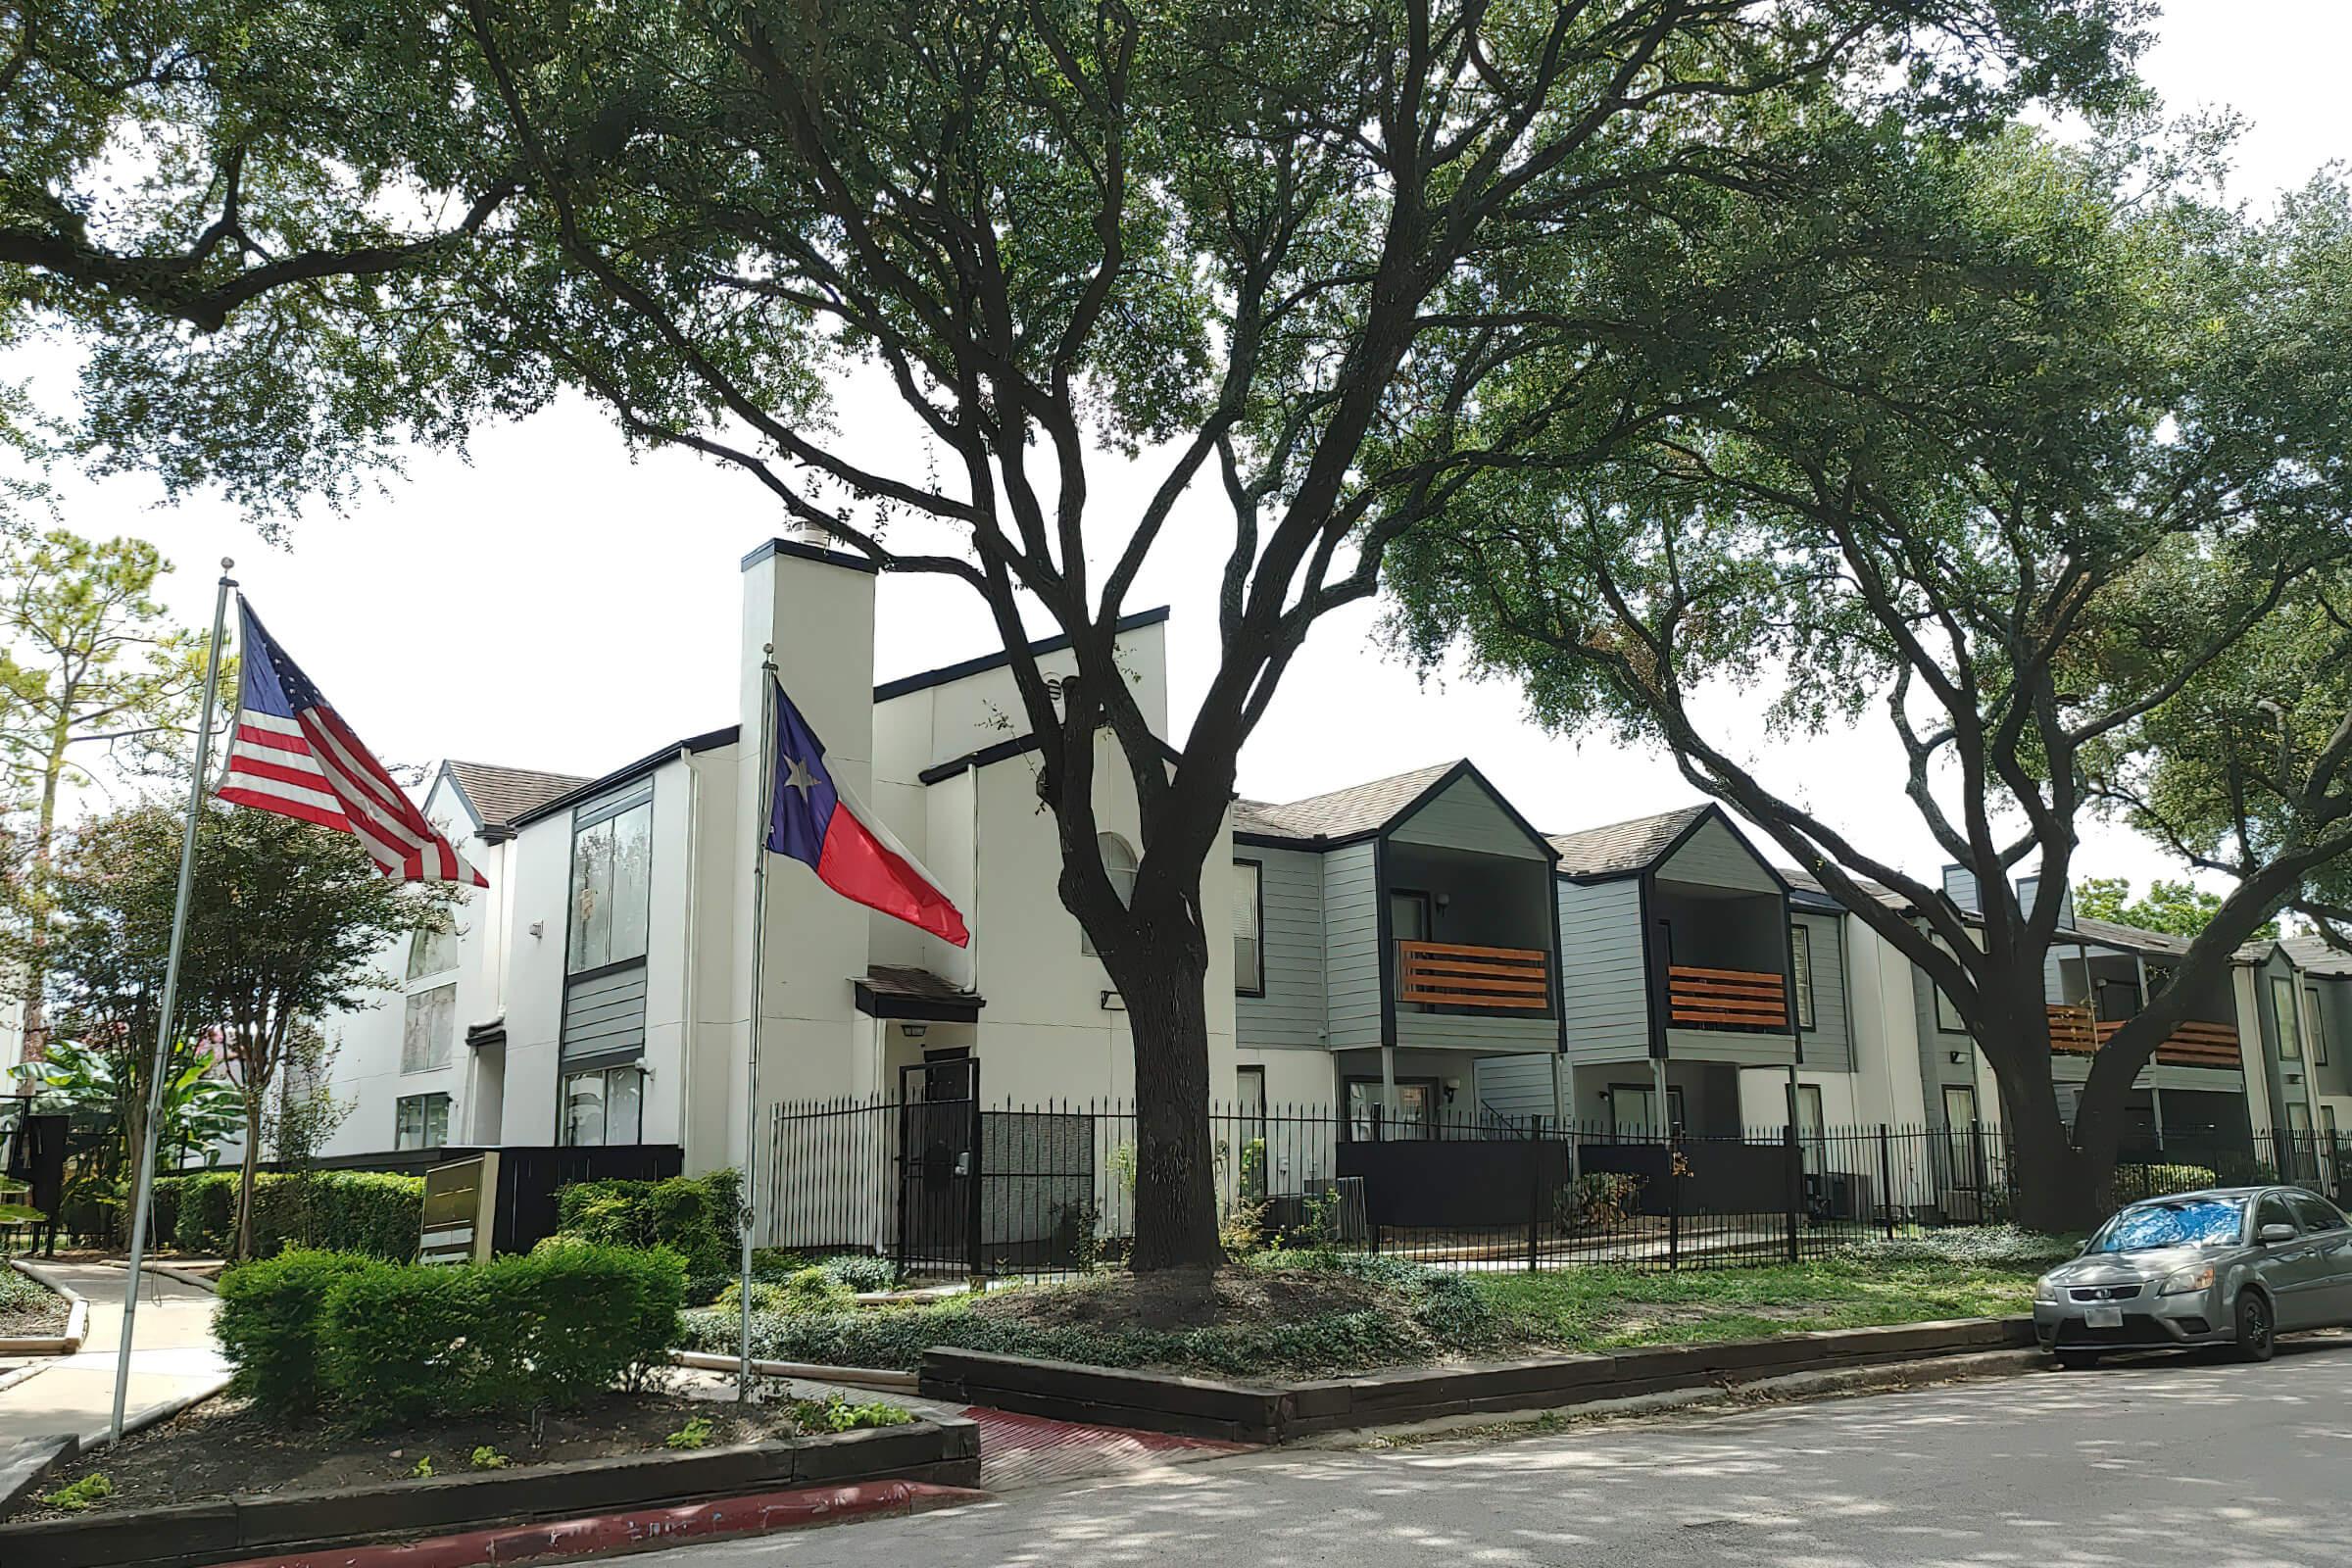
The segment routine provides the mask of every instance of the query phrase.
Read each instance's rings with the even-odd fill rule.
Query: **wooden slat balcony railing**
[[[2232,1024],[2200,1020],[2183,1021],[2157,1049],[2155,1059],[2159,1064],[2230,1068],[2241,1067],[2238,1032]],[[2090,1008],[2080,1004],[2049,1004],[2048,1012],[2052,1051],[2058,1054],[2089,1055],[2102,1049],[2125,1024],[2126,1020],[2095,1020]]]
[[[1540,950],[1524,950],[1418,941],[1396,942],[1398,998],[1403,1003],[1496,1010],[1544,1010],[1549,1004],[1548,955]]]
[[[2072,1054],[2093,1054],[2100,1043],[2095,1018],[2089,1006],[2078,1004],[2050,1004],[2046,1008],[2051,1049],[2054,1053]]]
[[[1674,1026],[1706,1029],[1746,1029],[1786,1031],[1788,1023],[1786,981],[1780,974],[1679,965],[1668,968],[1669,1022]]]
[[[2155,1059],[2160,1064],[2231,1068],[2242,1068],[2238,1032],[2232,1024],[2188,1019],[2177,1026],[2173,1034],[2158,1046]],[[2102,1021],[2096,1025],[2098,1042],[2102,1048],[2123,1025],[2123,1021]]]

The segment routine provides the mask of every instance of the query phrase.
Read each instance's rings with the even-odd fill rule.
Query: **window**
[[[406,980],[413,982],[450,971],[458,967],[460,954],[458,933],[454,929],[437,931],[419,929],[412,934],[406,969]]]
[[[2292,980],[2282,976],[2274,976],[2271,981],[2271,1008],[2280,1060],[2299,1060],[2302,1054],[2296,990]]]
[[[454,1053],[456,985],[451,984],[413,994],[406,999],[403,1028],[401,1069],[405,1074],[449,1066]]]
[[[450,1115],[451,1097],[445,1093],[401,1097],[396,1102],[395,1151],[437,1149],[447,1144]]]
[[[1098,834],[1098,850],[1104,873],[1121,905],[1131,905],[1139,862],[1133,849],[1124,838],[1112,833]],[[1080,952],[1092,956],[1096,951],[1091,939],[1082,927],[1080,935]]]
[[[1654,1086],[1613,1083],[1608,1090],[1611,1133],[1613,1137],[1660,1138],[1670,1131],[1678,1135],[1685,1129],[1684,1094],[1681,1086],[1669,1086],[1667,1113],[1672,1128],[1660,1125]]]
[[[1380,1114],[1384,1081],[1378,1078],[1349,1077],[1346,1084],[1349,1138],[1364,1142],[1377,1137],[1389,1141],[1417,1140],[1429,1137],[1440,1094],[1437,1079],[1395,1079],[1396,1104],[1394,1114]]]
[[[1809,928],[1801,924],[1791,924],[1790,939],[1796,998],[1797,1024],[1801,1030],[1810,1031],[1815,1027],[1815,1014]]]
[[[1967,1034],[1969,1029],[1941,986],[1929,981],[1933,993],[1936,1026],[1942,1033]],[[1934,945],[1948,955],[1951,949],[1938,938]]]
[[[1241,859],[1234,862],[1233,916],[1235,984],[1238,995],[1264,996],[1262,938],[1262,863]]]
[[[652,804],[650,788],[642,787],[610,803],[583,808],[575,820],[570,891],[571,908],[566,973],[575,974],[644,957],[647,951]]]
[[[2336,1108],[2329,1104],[2322,1104],[2320,1111],[2322,1131],[2331,1147],[2340,1137]]]
[[[2324,1006],[2321,994],[2317,987],[2308,987],[2305,992],[2309,1003],[2310,1036],[2312,1058],[2315,1065],[2327,1065],[2328,1061],[2328,1049]]]
[[[2284,1107],[2289,1131],[2298,1142],[2307,1141],[2313,1129],[2310,1107],[2305,1102],[2289,1101]]]
[[[2300,1232],[2301,1228],[2282,1196],[2276,1194],[2266,1194],[2259,1200],[2255,1217],[2257,1236],[2265,1228],[2274,1225],[2285,1225],[2290,1230]]]
[[[2318,1234],[2344,1228],[2344,1216],[2330,1203],[2314,1194],[2299,1192],[2286,1195],[2285,1200],[2301,1228],[2308,1234]]]
[[[1975,1191],[1980,1187],[1985,1154],[1975,1088],[1964,1085],[1945,1085],[1942,1090],[1942,1103],[1945,1121],[1947,1154],[1950,1170],[1950,1185],[1957,1191]]]
[[[637,1063],[572,1074],[564,1079],[564,1143],[574,1146],[624,1145],[642,1143],[642,1070]]]

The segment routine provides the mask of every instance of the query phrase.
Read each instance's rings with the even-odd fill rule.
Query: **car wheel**
[[[2057,1352],[2057,1363],[2063,1369],[2069,1371],[2082,1371],[2094,1368],[2098,1360],[2097,1351],[2070,1350]]]
[[[2276,1348],[2274,1316],[2269,1299],[2257,1291],[2247,1290],[2240,1293],[2235,1309],[2235,1348],[2239,1359],[2252,1363],[2268,1362],[2274,1356]]]

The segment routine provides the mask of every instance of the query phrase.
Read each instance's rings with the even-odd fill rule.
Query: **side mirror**
[[[2293,1225],[2275,1222],[2261,1226],[2257,1236],[2258,1243],[2266,1246],[2277,1245],[2294,1241],[2299,1234]]]

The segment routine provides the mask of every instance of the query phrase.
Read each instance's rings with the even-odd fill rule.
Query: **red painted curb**
[[[895,1480],[751,1494],[664,1508],[493,1529],[405,1544],[344,1545],[243,1560],[222,1568],[493,1568],[497,1565],[556,1561],[723,1536],[763,1533],[886,1514],[903,1514],[977,1500],[988,1494],[979,1491],[921,1482]]]

